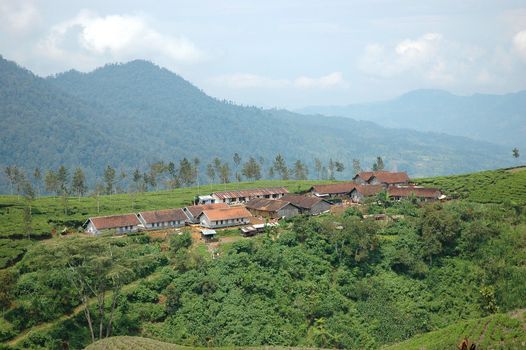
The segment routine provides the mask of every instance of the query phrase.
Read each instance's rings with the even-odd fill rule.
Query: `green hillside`
[[[483,318],[464,321],[456,323],[439,330],[416,336],[406,341],[389,346],[383,347],[382,350],[457,350],[457,347],[462,340],[466,338],[472,343],[476,344],[476,349],[515,349],[517,350],[526,348],[526,321],[524,309],[511,314],[498,314]]]
[[[414,180],[419,184],[430,187],[438,187],[445,193],[454,198],[462,198],[481,203],[497,203],[514,202],[522,205],[526,204],[526,166],[514,168],[479,172],[470,174],[449,176],[443,176]]]
[[[516,311],[526,308],[526,213],[521,206],[507,204],[507,193],[495,198],[501,203],[477,203],[467,193],[464,199],[421,205],[408,201],[401,202],[377,201],[339,213],[330,213],[313,217],[301,216],[281,222],[280,226],[255,237],[244,238],[236,228],[219,232],[219,242],[208,243],[199,238],[198,232],[135,233],[131,235],[90,237],[72,232],[87,216],[97,214],[96,198],[69,199],[69,216],[63,215],[63,203],[59,197],[41,197],[34,202],[34,225],[39,231],[29,237],[24,234],[20,211],[24,203],[15,196],[0,196],[2,226],[11,227],[0,241],[0,300],[3,313],[0,319],[0,340],[9,349],[82,349],[92,342],[85,313],[87,304],[96,325],[101,320],[105,330],[110,313],[113,321],[111,335],[143,337],[190,347],[255,347],[270,346],[322,348],[380,349],[384,347],[439,349],[440,342],[450,347],[466,336],[488,348],[511,347],[524,340],[524,313]],[[188,203],[197,192],[197,187],[151,193],[100,196],[101,214],[178,206]],[[284,185],[294,192],[307,189],[314,181],[261,181],[254,183],[227,184],[226,189]],[[125,337],[100,342],[109,349],[129,347],[129,343],[143,340]],[[399,217],[394,221],[363,220],[361,214],[385,213]],[[79,276],[85,276],[90,281],[100,281],[100,289],[78,289]],[[224,189],[225,185],[201,186],[201,193]],[[502,178],[502,170],[484,174],[496,181]],[[70,228],[69,234],[49,236],[51,228],[61,233],[65,226]],[[509,170],[513,180],[525,171]],[[493,181],[485,181],[479,185],[490,189]],[[98,317],[100,310],[105,310],[104,317]]]

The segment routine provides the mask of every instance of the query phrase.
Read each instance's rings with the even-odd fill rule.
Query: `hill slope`
[[[383,350],[432,350],[457,349],[457,345],[465,338],[474,343],[481,349],[522,349],[526,347],[526,321],[523,309],[510,315],[506,314],[498,314],[487,317],[458,322],[439,330],[419,335],[398,344],[382,347]],[[138,349],[181,350],[187,349],[189,350],[198,348],[183,346],[140,337],[121,336],[104,339],[88,346],[86,350]],[[235,349],[258,349],[258,347],[231,347]],[[293,349],[284,347],[263,347],[267,349]],[[214,349],[228,349],[224,347]]]
[[[312,166],[314,156],[326,161],[330,158],[341,160],[346,166],[345,178],[351,175],[351,160],[358,157],[365,168],[379,154],[387,160],[388,168],[397,168],[419,176],[465,172],[510,165],[511,161],[508,148],[459,137],[405,130],[386,129],[370,122],[361,122],[346,118],[329,118],[302,115],[280,110],[263,110],[258,108],[238,106],[211,98],[176,74],[144,61],[135,61],[125,64],[109,65],[86,74],[72,71],[46,79],[42,79],[8,61],[0,59],[0,137],[1,141],[0,166],[17,165],[28,170],[38,166],[43,168],[54,167],[64,164],[70,167],[80,165],[87,169],[89,179],[93,182],[107,164],[124,169],[143,167],[157,160],[176,161],[184,157],[200,157],[204,173],[204,165],[216,156],[228,161],[236,151],[245,159],[252,154],[266,158],[265,169],[277,153],[283,154],[291,166],[294,160],[301,159]],[[3,178],[3,191],[7,187]]]
[[[450,196],[464,198],[481,203],[503,203],[507,201],[513,201],[522,205],[526,204],[526,166],[508,169],[504,169],[468,174],[438,177],[416,180],[417,183],[428,187],[438,187],[445,193]]]
[[[526,147],[526,141],[524,137],[526,133],[526,91],[501,95],[475,94],[471,96],[457,96],[441,90],[416,90],[390,101],[366,104],[359,104],[344,106],[316,106],[304,108],[300,112],[310,114],[319,114],[350,117],[359,120],[371,121],[387,127],[406,128],[422,131],[432,131],[468,137],[500,144],[510,147]]]
[[[523,309],[510,315],[502,314],[493,315],[485,318],[462,321],[451,325],[439,330],[419,335],[403,342],[382,348],[384,350],[432,350],[457,349],[458,344],[465,338],[477,345],[477,349],[522,349],[526,348],[526,321]]]
[[[164,142],[157,151],[162,155],[182,154],[191,156],[198,155],[206,160],[218,156],[229,159],[234,152],[239,152],[243,155],[258,154],[268,159],[281,152],[288,158],[300,158],[310,163],[315,156],[327,161],[329,157],[342,160],[350,167],[351,158],[357,158],[371,162],[376,155],[383,155],[388,160],[397,160],[398,166],[415,174],[432,174],[457,172],[461,169],[472,170],[500,164],[509,150],[485,143],[475,143],[470,140],[441,135],[383,128],[371,123],[354,121],[344,118],[322,118],[314,116],[305,116],[280,110],[264,110],[253,107],[243,107],[213,99],[177,75],[145,61],[135,61],[121,65],[108,65],[87,74],[71,71],[49,79],[52,84],[82,99],[106,108],[123,123],[129,135],[139,134],[149,143]],[[141,142],[141,137],[134,137],[135,142]]]

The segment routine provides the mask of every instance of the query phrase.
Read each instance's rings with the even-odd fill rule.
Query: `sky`
[[[144,59],[149,60],[182,76],[212,96],[233,101],[240,104],[293,109],[312,105],[343,105],[390,99],[412,90],[424,88],[443,89],[461,95],[480,93],[502,94],[526,89],[526,1],[498,0],[493,1],[475,0],[402,1],[388,0],[347,1],[327,0],[249,1],[245,0],[171,1],[98,0],[86,1],[64,0],[0,0],[0,54],[41,76],[45,76],[73,69],[88,72],[107,63]]]

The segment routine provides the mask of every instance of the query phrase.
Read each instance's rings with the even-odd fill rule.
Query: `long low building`
[[[368,184],[373,185],[377,185],[381,184],[385,186],[398,185],[407,185],[410,180],[406,172],[400,172],[378,171],[372,171],[370,172],[361,172],[355,175],[353,179],[357,184],[364,185]]]
[[[200,215],[204,210],[219,209],[226,209],[230,208],[228,204],[224,203],[207,203],[209,204],[194,205],[183,208],[183,210],[188,218],[188,222],[194,224],[200,223],[198,218]]]
[[[350,196],[352,201],[356,203],[358,203],[362,202],[364,198],[374,196],[384,190],[384,186],[380,184],[378,185],[358,185],[351,191]]]
[[[246,203],[246,208],[255,216],[260,216],[266,218],[276,219],[285,218],[289,218],[297,215],[300,213],[300,209],[288,201],[283,200],[279,199],[275,199],[255,198]]]
[[[204,210],[198,217],[199,222],[202,227],[209,228],[220,228],[224,227],[245,225],[250,223],[250,218],[252,215],[246,208],[239,206],[241,207],[234,207],[226,209],[216,209]]]
[[[336,197],[342,197],[349,196],[350,192],[355,188],[357,184],[353,182],[341,182],[343,183],[328,184],[314,185],[309,189],[309,193],[314,196],[319,197],[327,198]]]
[[[84,225],[85,227],[85,232],[88,233],[97,235],[104,231],[113,231],[120,234],[125,233],[134,232],[138,231],[139,227],[141,223],[136,214],[123,214],[121,215],[117,215],[98,217],[92,217],[88,219]]]
[[[200,196],[198,204],[211,203],[209,202],[218,203],[236,204],[245,203],[255,198],[278,199],[289,193],[289,191],[284,187],[273,187],[269,188],[261,188],[229,191],[215,192],[208,196]]]
[[[138,213],[138,217],[145,229],[158,229],[176,227],[180,227],[185,225],[188,218],[182,208],[178,208],[176,209],[171,209],[151,211],[146,211]]]
[[[281,200],[289,202],[293,205],[299,208],[300,213],[302,214],[317,215],[326,212],[330,210],[331,205],[332,204],[321,198],[293,194],[289,194],[284,196]]]
[[[440,199],[443,193],[437,188],[427,188],[415,186],[400,187],[398,186],[396,187],[388,187],[387,192],[389,197],[394,200],[400,200],[409,198],[414,197],[419,200],[424,201],[432,201]]]

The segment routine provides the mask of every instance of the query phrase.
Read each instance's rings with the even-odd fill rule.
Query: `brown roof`
[[[248,197],[262,196],[266,195],[283,194],[290,193],[285,187],[273,187],[271,188],[260,188],[243,190],[233,191],[214,192],[213,195],[218,198],[221,199],[233,198]]]
[[[380,182],[385,183],[401,183],[408,182],[409,178],[406,172],[397,172],[379,171],[374,172],[360,172],[352,179],[356,179],[358,177],[362,178],[364,181],[368,182],[372,177],[376,177]]]
[[[118,215],[99,217],[93,217],[89,219],[93,224],[97,230],[108,229],[129,226],[136,226],[140,224],[139,220],[135,214],[121,214],[123,215]]]
[[[403,172],[385,172],[381,171],[383,172],[374,172],[373,176],[369,179],[370,180],[374,177],[378,179],[381,183],[393,184],[398,183],[407,183],[409,180],[407,173]]]
[[[147,211],[139,213],[146,223],[157,223],[173,221],[184,221],[188,219],[188,218],[182,209],[179,208],[175,209],[171,209],[152,211]]]
[[[409,197],[413,194],[415,197],[426,198],[437,198],[441,195],[441,191],[439,189],[435,188],[410,187],[388,187],[388,196],[405,197]]]
[[[282,201],[283,200],[287,201],[296,206],[305,209],[309,209],[313,207],[324,200],[316,197],[311,197],[300,195],[289,194],[282,197]]]
[[[191,213],[193,217],[196,217],[200,215],[204,210],[219,209],[225,209],[229,208],[229,205],[225,203],[213,203],[209,204],[195,205],[186,207],[187,210]]]
[[[369,181],[369,180],[374,174],[374,172],[370,171],[372,172],[361,172],[357,174],[352,178],[355,179],[358,177],[362,178],[365,181]]]
[[[382,191],[384,186],[380,185],[357,185],[355,189],[357,191],[363,195],[364,196],[371,196],[376,194]]]
[[[286,206],[291,204],[290,202],[276,199],[255,198],[246,203],[246,208],[251,209],[259,210],[261,211],[276,212]]]
[[[246,208],[242,207],[233,207],[226,209],[218,209],[204,210],[201,215],[206,215],[209,219],[213,221],[222,220],[245,218],[251,217],[252,215]]]
[[[316,193],[323,194],[337,194],[348,193],[354,189],[357,184],[353,182],[347,182],[345,183],[328,184],[324,185],[316,185],[312,186],[312,188]]]

